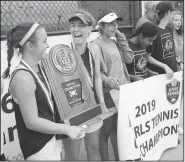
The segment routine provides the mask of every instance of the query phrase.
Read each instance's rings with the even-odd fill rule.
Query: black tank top
[[[45,145],[48,142],[52,139],[54,135],[52,134],[45,134],[28,129],[25,124],[23,118],[18,104],[14,102],[14,99],[13,102],[15,113],[15,117],[17,125],[18,134],[20,145],[23,155],[25,159],[41,150]],[[38,115],[41,119],[42,118],[55,122],[56,113],[53,113],[50,108],[48,102],[44,93],[40,85],[37,81],[35,77],[30,71],[25,69],[27,71],[32,75],[35,81],[36,86],[36,90],[35,93],[38,110]],[[45,85],[46,85],[44,77],[39,73],[39,77]],[[11,79],[11,81],[15,74],[15,73],[19,71],[20,70],[24,70],[24,69],[18,69],[14,71]]]
[[[98,104],[99,102],[95,88],[95,83],[94,85],[95,81],[95,76],[94,78],[95,74],[95,63],[91,53],[88,47],[86,47],[86,49],[84,53],[82,55],[81,53],[81,58],[83,62],[85,67],[86,67],[88,73],[92,80],[92,85],[93,83],[92,91],[93,89],[95,99]],[[92,68],[91,66],[92,63]],[[91,60],[91,62],[89,61]],[[93,70],[93,74],[92,72]],[[91,59],[90,58],[91,56]]]

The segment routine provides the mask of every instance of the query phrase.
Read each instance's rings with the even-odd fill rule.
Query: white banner
[[[178,132],[180,112],[180,105],[182,86],[182,71],[174,73],[174,77],[170,80],[167,80],[166,75],[160,75],[149,78],[142,81],[138,81],[131,84],[121,86],[120,90],[120,94],[118,114],[118,144],[120,160],[159,160],[162,154],[166,149],[178,146]]]
[[[2,138],[1,145],[3,145],[2,150],[2,152],[4,152],[7,159],[8,160],[12,160],[12,159],[16,160],[17,158],[13,156],[18,156],[18,154],[22,152],[21,151],[19,144],[18,136],[17,132],[17,128],[15,118],[14,111],[12,103],[12,100],[9,93],[6,91],[1,97],[1,136],[3,136]],[[7,89],[9,81],[7,80],[5,81],[4,82],[4,90]]]
[[[13,108],[12,101],[9,91],[8,93],[9,79],[4,79],[3,82],[4,84],[3,93],[1,96],[1,134],[3,141],[1,141],[2,151],[5,155],[7,160],[23,160],[22,154],[20,149],[18,136],[16,123],[15,118],[14,110]],[[7,52],[6,41],[1,41],[1,75],[7,67]],[[19,62],[19,58],[20,59],[17,55],[14,56],[11,62],[11,72]]]

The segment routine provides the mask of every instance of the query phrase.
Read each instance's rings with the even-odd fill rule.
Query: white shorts
[[[28,157],[26,160],[59,160],[57,161],[61,160],[61,152],[63,151],[62,148],[63,150],[63,145],[61,145],[61,144],[57,139],[56,141],[56,136],[54,136],[40,151]]]

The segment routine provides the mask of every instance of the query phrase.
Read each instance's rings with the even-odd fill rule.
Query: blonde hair
[[[182,30],[183,26],[182,28],[183,24],[183,16],[181,12],[179,11],[172,11],[172,15],[169,22],[168,26],[172,29],[173,29],[172,25],[172,21],[173,21],[175,15],[181,15],[181,29],[180,27],[179,32],[177,30],[178,34],[182,35],[180,34],[182,34]]]

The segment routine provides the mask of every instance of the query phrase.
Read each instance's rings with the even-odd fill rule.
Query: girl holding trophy
[[[48,47],[47,38],[47,34],[45,30],[42,26],[37,23],[22,23],[13,28],[8,32],[7,37],[7,55],[8,67],[5,71],[3,75],[4,79],[9,77],[9,75],[11,64],[11,60],[14,53],[14,49],[18,49],[22,56],[22,59],[19,64],[16,68],[11,75],[10,81],[10,85],[9,89],[13,99],[13,103],[15,111],[15,117],[17,125],[18,134],[20,145],[23,155],[26,160],[60,160],[60,154],[58,144],[57,146],[56,134],[66,134],[72,139],[78,138],[83,133],[83,129],[75,126],[70,126],[56,122],[57,118],[57,113],[55,105],[52,99],[52,94],[47,79],[42,71],[41,65],[39,67],[39,62],[42,58],[45,52]]]

